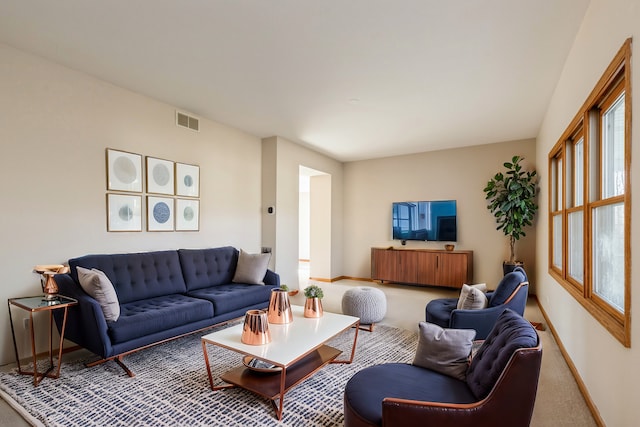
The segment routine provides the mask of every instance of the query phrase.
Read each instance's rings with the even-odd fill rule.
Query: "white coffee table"
[[[246,389],[271,400],[278,420],[282,418],[284,396],[286,392],[316,372],[329,363],[351,363],[354,357],[358,333],[359,318],[340,314],[325,312],[321,318],[304,318],[302,306],[292,306],[293,320],[290,324],[269,324],[272,341],[265,345],[248,345],[241,342],[243,323],[203,336],[201,340],[205,362],[211,387],[213,391],[236,386]],[[258,359],[274,366],[276,373],[264,373],[256,372],[242,365],[242,358],[238,359],[240,366],[227,372],[220,377],[226,384],[215,387],[206,344],[218,346]],[[354,337],[350,358],[343,360],[335,360],[342,351],[324,344],[330,339],[355,326]]]

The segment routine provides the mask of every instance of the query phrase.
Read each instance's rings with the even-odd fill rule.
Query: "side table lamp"
[[[32,271],[41,275],[41,284],[44,295],[44,299],[48,301],[56,300],[59,290],[54,278],[54,274],[62,274],[67,273],[70,271],[69,267],[59,264],[55,265],[36,265]]]

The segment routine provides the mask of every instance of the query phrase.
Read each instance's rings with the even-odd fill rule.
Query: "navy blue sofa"
[[[262,309],[268,307],[271,289],[279,286],[280,279],[278,274],[268,269],[263,280],[266,285],[232,283],[240,253],[235,248],[229,246],[209,249],[184,249],[139,253],[88,255],[69,260],[70,274],[54,276],[61,294],[77,299],[79,304],[69,309],[65,334],[65,338],[99,355],[101,359],[87,366],[93,366],[113,359],[130,375],[134,375],[122,362],[123,356],[151,345],[210,327],[243,316],[249,309]],[[113,284],[120,304],[120,317],[114,322],[107,322],[99,303],[82,289],[78,280],[77,267],[102,270]],[[57,316],[56,320],[59,328],[63,318]]]

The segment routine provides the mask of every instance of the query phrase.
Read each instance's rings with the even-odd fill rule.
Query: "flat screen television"
[[[457,241],[457,209],[455,200],[448,200],[444,201],[418,201],[396,202],[392,203],[392,232],[394,240],[444,241],[449,242],[453,242]]]

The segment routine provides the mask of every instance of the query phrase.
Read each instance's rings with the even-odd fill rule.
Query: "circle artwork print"
[[[120,156],[115,160],[113,164],[113,168],[114,174],[119,181],[126,184],[132,184],[136,179],[136,167],[132,160],[124,156]]]
[[[183,217],[185,221],[191,221],[194,219],[195,215],[195,213],[192,207],[189,206],[185,208],[183,212]]]
[[[156,164],[153,168],[152,174],[154,182],[158,185],[165,186],[169,183],[171,176],[170,172],[166,165],[162,164]]]
[[[194,180],[192,176],[190,175],[185,175],[184,178],[184,185],[189,188],[193,186],[194,182]]]
[[[127,222],[132,220],[133,218],[133,209],[128,205],[123,205],[118,211],[118,217],[123,221]]]
[[[169,220],[170,216],[170,208],[165,202],[160,202],[154,205],[153,212],[153,217],[158,223],[163,224]]]

